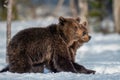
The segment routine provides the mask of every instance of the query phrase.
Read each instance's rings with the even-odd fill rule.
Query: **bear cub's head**
[[[80,23],[80,18],[79,17],[77,18],[65,18],[61,16],[60,18],[59,16],[59,26],[60,30],[62,30],[66,38],[67,40],[68,38],[69,45],[72,45],[72,43],[79,40],[85,42],[89,41],[91,37],[88,35],[88,32],[86,27],[87,23],[88,22],[85,22],[81,24]]]
[[[86,21],[80,24],[81,33],[79,41],[83,43],[86,42],[88,42],[91,38],[92,37],[88,34],[87,23]]]
[[[78,41],[80,37],[80,31],[81,33],[79,26],[80,28],[79,21],[80,23],[80,18],[75,18],[77,19],[71,18],[69,18],[59,17],[59,27],[62,31],[66,38],[68,43],[71,44],[73,43],[71,42]]]

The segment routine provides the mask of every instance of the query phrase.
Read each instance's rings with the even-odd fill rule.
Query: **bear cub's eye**
[[[77,26],[74,27],[76,31],[78,28]]]
[[[83,34],[83,36],[87,34],[88,33],[84,31]]]

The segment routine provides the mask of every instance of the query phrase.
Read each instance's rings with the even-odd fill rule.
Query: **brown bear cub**
[[[73,19],[74,18],[69,18],[59,17],[59,23],[50,25],[48,27],[44,28],[29,28],[21,31],[16,34],[11,40],[8,46],[8,54],[9,65],[0,72],[2,72],[7,71],[20,73],[35,72],[43,72],[43,71],[45,67],[49,69],[54,72],[67,71],[67,72],[82,73],[88,74],[93,73],[94,75],[95,71],[87,69],[81,65],[78,64],[74,62],[73,57],[75,57],[70,54],[75,54],[78,44],[78,42],[81,42],[81,39],[85,34],[83,30],[85,28],[80,26],[82,25],[79,24],[80,20],[79,18]],[[71,52],[72,49],[75,52],[73,53]]]
[[[79,25],[81,30],[83,30],[81,32],[81,36],[78,41],[76,41],[69,47],[71,55],[73,59],[71,60],[75,61],[75,57],[77,49],[83,45],[84,43],[88,42],[91,38],[92,37],[88,35],[87,24],[86,20],[85,22],[84,22]]]

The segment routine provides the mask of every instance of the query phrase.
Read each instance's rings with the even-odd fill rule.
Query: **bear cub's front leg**
[[[87,69],[83,66],[76,63],[73,63],[74,66],[77,71],[77,72],[87,74],[95,74],[96,71],[88,69]]]

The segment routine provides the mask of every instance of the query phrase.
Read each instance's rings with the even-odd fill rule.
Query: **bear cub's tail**
[[[9,66],[8,65],[0,71],[0,73],[4,72],[9,71]]]

